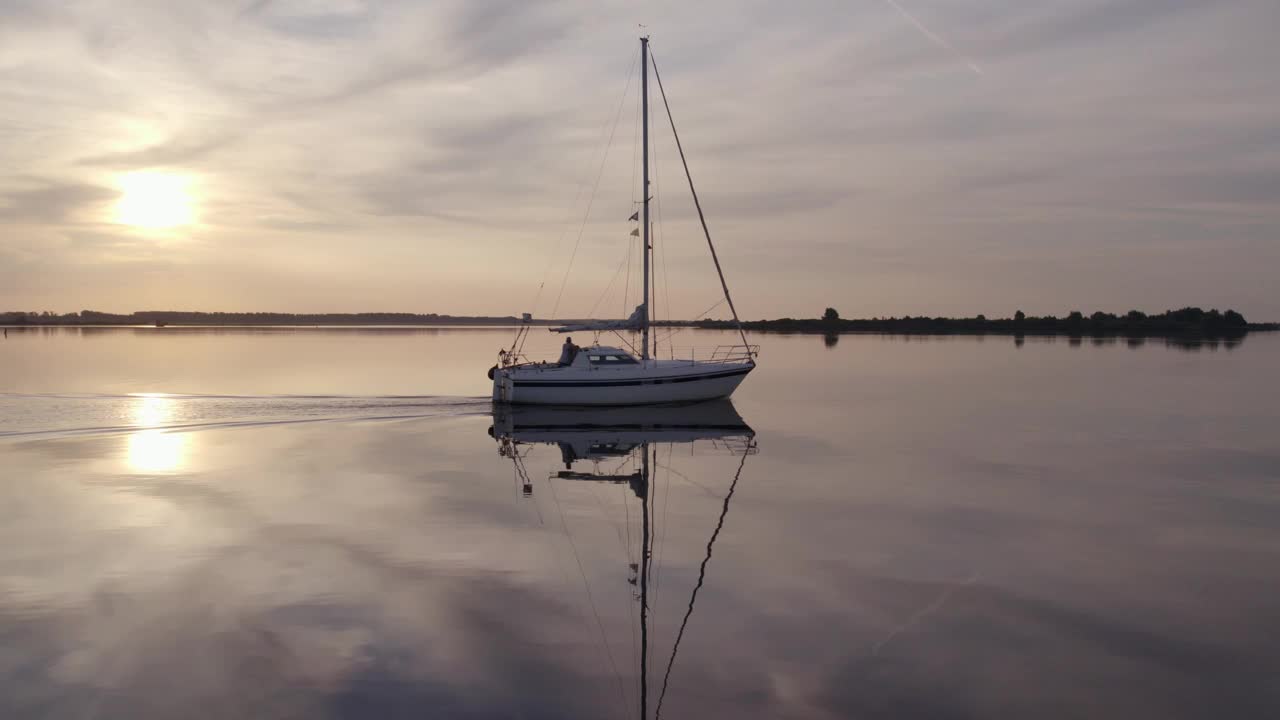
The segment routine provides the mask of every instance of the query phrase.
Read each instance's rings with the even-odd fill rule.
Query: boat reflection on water
[[[517,458],[516,446],[524,444],[554,444],[559,446],[568,472],[577,460],[598,460],[627,456],[644,444],[709,442],[729,450],[749,445],[754,453],[754,432],[738,414],[730,401],[723,400],[673,405],[605,408],[495,405],[494,424],[490,431],[500,444],[502,455]]]
[[[494,421],[488,432],[499,444],[499,454],[512,460],[526,497],[533,495],[533,483],[526,467],[526,457],[540,445],[557,445],[565,469],[551,473],[547,482],[588,482],[627,485],[640,508],[641,542],[637,557],[627,557],[628,582],[637,588],[634,596],[639,605],[640,651],[638,661],[640,719],[649,717],[651,695],[657,697],[653,717],[659,717],[673,666],[703,584],[716,540],[720,533],[748,456],[758,453],[754,433],[727,399],[691,404],[641,407],[583,408],[536,406],[495,406]],[[652,470],[659,465],[659,450],[678,444],[698,444],[710,452],[740,458],[722,501],[719,516],[709,535],[698,574],[658,686],[652,693],[649,686],[649,659],[650,581],[656,532],[651,523],[654,493],[650,492]]]

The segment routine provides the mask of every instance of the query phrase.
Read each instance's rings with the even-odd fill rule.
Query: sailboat
[[[642,720],[659,719],[681,643],[692,616],[699,593],[705,581],[713,547],[725,523],[730,504],[747,459],[758,452],[754,432],[726,399],[702,403],[648,408],[555,408],[497,407],[489,434],[499,443],[499,454],[512,460],[525,497],[533,498],[533,481],[524,463],[531,449],[539,445],[558,445],[565,469],[550,473],[546,483],[580,482],[625,485],[640,505],[641,541],[638,557],[627,556],[630,573],[627,581],[636,588],[639,607],[640,654],[637,659],[639,716]],[[738,467],[722,500],[718,519],[706,544],[696,584],[691,591],[684,614],[669,651],[660,686],[650,689],[650,615],[653,602],[651,583],[657,526],[652,522],[654,495],[652,486],[654,469],[660,466],[658,449],[696,443],[711,444],[715,453],[739,457]]]
[[[642,144],[642,210],[633,218],[641,221],[642,233],[633,233],[643,241],[643,300],[627,319],[574,324],[553,328],[553,332],[594,332],[597,342],[570,355],[565,362],[531,361],[521,352],[533,318],[527,313],[511,347],[500,350],[498,363],[488,371],[493,382],[492,401],[501,404],[602,405],[640,405],[707,400],[728,397],[755,367],[758,347],[749,344],[730,295],[688,167],[657,67],[652,61],[648,37],[640,37]],[[727,304],[732,313],[741,343],[714,349],[703,357],[657,359],[657,336],[652,333],[651,300],[654,294],[654,279],[651,272],[650,172],[648,75],[651,64],[690,189]],[[599,333],[612,331],[626,342],[623,331],[640,334],[639,352],[611,345],[599,345]]]

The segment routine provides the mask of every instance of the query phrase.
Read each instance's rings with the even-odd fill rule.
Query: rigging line
[[[547,539],[547,543],[560,575],[563,585],[567,591],[571,585],[568,573],[566,570],[560,553],[556,551],[554,544],[551,540],[552,535],[539,533]],[[582,608],[579,596],[574,596],[573,608],[576,614],[580,617],[587,637],[591,636],[590,624],[586,616],[585,610]],[[536,495],[534,498],[535,506],[537,505]],[[550,479],[548,478],[548,485],[550,485]],[[541,518],[541,513],[539,509],[539,515]]]
[[[537,502],[536,498],[531,498],[536,511],[540,526],[545,526],[545,521],[538,502]]]
[[[657,577],[661,567],[660,554],[662,533],[666,530],[665,522],[659,523],[659,516],[657,512],[657,495],[660,482],[660,475],[658,471],[658,459],[660,447],[656,442],[653,447],[653,462],[652,479],[650,485],[650,498],[653,511],[653,542],[658,548],[659,552],[654,552],[651,561],[651,580],[653,596],[650,609],[654,611],[653,624],[653,629],[656,636],[658,629],[658,588]]]
[[[628,708],[624,686],[610,647],[597,607],[595,603],[585,571],[574,541],[567,527],[567,522],[562,506],[559,502],[554,483],[548,477],[547,482],[557,506],[558,513],[562,522],[562,527],[566,538],[569,542],[582,577],[584,588],[597,624],[601,638],[618,684],[621,702],[624,708],[624,713],[630,715]]]
[[[515,342],[514,340],[512,350],[513,354],[517,355],[522,354],[524,342],[528,333],[528,325],[522,325],[517,331]]]
[[[697,316],[693,319],[697,320],[701,319],[725,302],[723,298],[721,298],[703,311]]]
[[[622,495],[622,503],[624,510],[624,523],[626,531],[627,543],[626,555],[629,569],[632,565],[631,561],[633,556],[632,529],[629,510],[629,494],[631,490],[628,485],[620,485],[619,489]],[[636,620],[636,610],[635,603],[628,601],[631,641],[631,657],[636,659],[638,665],[637,640],[638,628]],[[612,474],[621,474],[622,468],[634,462],[634,454],[630,452],[614,470]],[[641,687],[638,675],[636,681],[637,698]],[[637,570],[639,566],[637,562],[634,566]]]
[[[666,341],[680,332],[687,328],[677,328],[670,331],[664,335],[659,338],[660,341]],[[673,347],[672,350],[673,353]]]
[[[647,499],[653,523],[648,563],[650,577],[654,577],[654,555],[652,547],[658,536],[658,527],[656,509],[656,497],[654,493],[654,487],[657,483],[655,479],[650,486]],[[656,444],[652,448],[653,465],[657,466],[658,454],[658,448]],[[657,607],[656,584],[654,590],[655,595],[650,607],[651,611]],[[657,628],[657,618],[655,613],[653,622],[655,635]],[[646,672],[651,671],[652,655],[646,668]],[[665,531],[665,524],[662,529]]]
[[[628,235],[626,258],[626,270],[624,286],[623,306],[619,317],[627,318],[631,314],[626,310],[629,303],[629,294],[630,280],[632,272],[632,256],[634,252],[634,244],[629,240],[630,236]]]
[[[709,488],[704,485],[693,480],[686,475],[669,466],[663,466],[668,472],[674,474],[687,482],[693,486],[698,488],[711,497],[716,497],[716,494]]]
[[[657,266],[654,262],[656,255],[654,249],[659,241],[654,233],[655,228],[652,220],[649,220],[649,244],[644,249],[648,256],[652,270],[652,288],[645,289],[652,294],[646,296],[646,315],[650,324],[659,319],[657,299]],[[652,166],[651,176],[654,191],[645,198],[656,202],[658,189],[657,182],[656,137],[654,137],[649,155]],[[650,106],[648,121],[649,126],[653,127],[653,110]],[[652,352],[654,359],[658,356],[657,344],[655,341],[652,346]],[[654,337],[656,340],[656,332],[653,332]],[[645,193],[649,192],[647,187]]]
[[[630,658],[638,664],[637,637],[638,633],[636,617],[636,608],[632,596],[628,593],[628,601],[629,615],[628,622],[630,629]],[[641,691],[639,678],[637,675],[634,689],[638,698]]]
[[[523,464],[523,460],[517,455],[512,458],[516,469],[518,480],[531,487],[532,483]],[[531,496],[534,502],[534,506],[538,516],[540,525],[545,525],[542,513],[536,499]]]
[[[654,194],[656,222],[655,244],[661,248],[662,273],[664,294],[664,308],[667,320],[671,320],[671,307],[669,293],[669,285],[665,249],[665,235],[661,232],[663,228],[662,213],[662,197],[660,187],[660,173],[658,165],[658,144],[655,140],[652,154]],[[659,340],[655,339],[654,345],[656,357]],[[673,351],[669,345],[669,351]]]
[[[516,492],[513,496],[515,498],[514,503],[518,508],[520,504],[519,498],[521,482],[518,466],[513,465],[513,485]]]
[[[595,312],[613,287],[628,258],[624,257],[623,261],[619,263],[619,265],[605,289],[592,307],[587,317],[590,318],[594,317]]]
[[[639,169],[639,156],[641,144],[641,99],[638,94],[636,98],[635,109],[635,118],[633,136],[633,160],[631,166],[631,198],[633,207],[638,203],[636,199],[639,194],[637,190]],[[638,60],[633,60],[633,62],[638,62]]]
[[[665,242],[666,238],[664,232],[659,232],[662,237],[660,249],[662,268],[664,299],[664,309],[666,313],[666,318],[669,322],[672,317],[669,287],[669,274],[667,268],[665,248]],[[661,204],[660,198],[657,204],[658,227],[660,231],[662,230],[663,226]],[[658,182],[655,179],[655,188]],[[669,346],[669,350],[674,351]]]
[[[606,164],[620,118],[631,83],[631,78],[629,74],[623,95],[620,99],[606,146],[592,188],[569,262],[563,277],[561,287],[557,295],[557,299],[551,314],[553,317],[557,314],[564,290],[581,242],[590,213]]]
[[[634,346],[634,344],[615,329],[611,329],[610,331],[619,338],[623,345],[627,346],[633,353],[637,352]]]
[[[616,475],[622,474],[622,469],[627,463],[627,459],[625,458],[614,467],[609,474]]]
[[[606,508],[597,491],[596,487],[593,484],[590,489],[593,497],[601,511],[602,514],[610,523],[614,527],[621,549],[626,550],[621,529],[616,520]]]
[[[660,717],[662,704],[678,648],[693,610],[697,595],[705,580],[707,566],[712,555],[712,548],[724,524],[730,501],[734,493],[748,454],[744,452],[738,469],[723,502],[722,510],[717,524],[707,544],[706,554],[700,566],[698,580],[691,594],[689,603],[672,649],[672,653],[665,673],[658,703],[655,714],[655,720]]]
[[[666,487],[664,491],[664,501],[662,517],[663,527],[667,528],[667,521],[670,492],[671,462],[674,446],[669,444],[666,465],[658,467],[663,467],[667,470]],[[665,545],[665,535],[660,539],[659,552],[659,575],[656,579],[655,586],[659,588],[660,584],[663,549]]]
[[[723,304],[726,301],[722,298],[703,311],[697,316],[692,319],[692,321],[700,320],[713,310]],[[689,328],[685,327],[678,327],[668,332],[669,333],[664,337],[668,338]]]
[[[663,565],[663,552],[665,545],[665,530],[667,526],[667,510],[669,503],[671,480],[670,463],[674,445],[668,443],[667,471],[666,486],[663,492],[663,510],[661,515],[664,532],[658,541],[657,564],[654,582],[655,595],[661,586],[661,572]],[[655,450],[655,476],[657,470],[665,467],[658,463],[658,452]],[[655,630],[658,625],[655,620]]]
[[[661,341],[666,341],[673,337],[684,330],[689,328],[678,327],[674,329],[669,331],[659,339],[663,340]]]
[[[622,505],[624,509],[624,525],[626,533],[626,556],[629,570],[630,569],[633,549],[632,536],[632,529],[629,508],[629,495],[630,489],[628,485],[620,485],[619,489],[622,494]],[[631,645],[631,658],[637,658],[637,628],[635,603],[629,601],[628,604]],[[622,468],[634,456],[628,456],[614,470],[612,474],[620,474]],[[636,681],[636,692],[638,697],[640,692],[639,677]]]
[[[662,563],[662,551],[664,544],[665,534],[657,530],[666,530],[666,516],[657,512],[658,506],[656,495],[654,501],[654,512],[655,542],[656,546],[655,555],[655,564],[653,580],[653,587],[655,594],[655,608],[657,604],[657,598],[656,594],[659,588]],[[661,445],[654,447],[653,466],[654,486],[661,484],[661,472],[662,466],[659,461]],[[668,474],[666,487],[662,489],[662,497],[665,504],[670,484],[670,479]],[[655,629],[657,624],[655,619]]]
[[[641,116],[643,102],[639,92],[636,97],[633,139],[633,157],[631,167],[631,205],[634,209],[640,202],[636,200],[640,195],[638,188],[640,168],[641,136],[642,123]],[[629,294],[630,276],[632,271],[631,260],[634,247],[638,243],[630,241],[630,235],[628,235],[628,259],[626,285],[627,291],[624,295],[620,317],[629,317]]]
[[[626,496],[627,486],[624,485],[619,487],[623,493],[624,521],[626,532],[626,551],[629,564],[630,563],[632,548],[630,517],[629,512],[629,507]]]
[[[571,222],[576,212],[577,204],[586,186],[586,181],[579,183],[572,204],[563,225],[555,247],[556,251],[550,255],[541,280],[530,311],[535,312],[547,279],[558,255],[562,244],[571,227]],[[633,57],[627,73],[627,79],[624,89],[622,101],[624,101],[636,69],[637,59]],[[602,140],[604,137],[604,131],[608,124],[608,116],[602,124],[599,135]],[[614,124],[615,130],[617,121],[615,118]],[[605,153],[606,157],[608,151],[606,146]],[[586,171],[592,166],[588,165]]]
[[[709,231],[692,179],[684,152],[680,142],[662,82],[651,51],[649,57],[654,70],[654,74],[658,84],[677,148],[679,152],[694,203],[721,283],[725,298],[731,310],[745,350],[750,354],[750,349],[740,320],[733,302],[719,261]]]

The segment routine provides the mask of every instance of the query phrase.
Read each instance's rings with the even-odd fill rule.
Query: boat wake
[[[132,394],[25,394],[0,393],[0,439],[15,439],[129,433],[145,430],[168,432],[316,422],[393,420],[443,416],[488,415],[491,410],[490,399],[481,397],[298,395],[210,395],[154,393]]]

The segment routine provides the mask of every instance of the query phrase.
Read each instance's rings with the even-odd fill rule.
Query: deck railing
[[[670,349],[667,357],[678,360],[688,360],[691,364],[737,362],[745,362],[754,359],[759,353],[759,345],[753,345],[745,346],[739,345],[724,345],[712,347],[678,347]]]
[[[671,359],[688,361],[692,365],[708,363],[743,362],[754,360],[761,350],[759,345],[744,345],[738,344],[709,347],[686,347],[664,348],[656,359]],[[506,353],[501,356],[498,366],[502,368],[511,368],[524,366],[556,364],[550,361],[538,361],[532,360],[522,353]]]
[[[725,345],[717,346],[712,353],[711,360],[720,362],[733,361],[742,361],[753,360],[759,353],[760,349],[759,345],[740,345]]]

